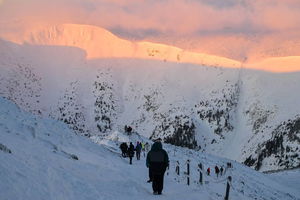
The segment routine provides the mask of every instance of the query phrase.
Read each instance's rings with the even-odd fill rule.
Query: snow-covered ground
[[[288,172],[270,175],[263,174],[235,162],[195,151],[164,144],[170,158],[170,168],[165,177],[165,188],[161,197],[152,196],[151,184],[146,183],[148,173],[143,156],[139,162],[134,159],[133,165],[129,165],[128,160],[121,157],[118,147],[120,141],[148,140],[146,138],[136,135],[130,137],[118,132],[101,141],[102,144],[97,144],[96,137],[94,143],[84,137],[76,135],[73,131],[69,130],[65,124],[46,118],[41,118],[20,110],[17,106],[1,97],[0,100],[0,192],[0,200],[7,200],[41,200],[67,200],[132,199],[187,199],[220,200],[224,198],[226,179],[229,174],[233,178],[230,199],[237,199],[296,200],[300,200],[299,179],[284,178]],[[204,185],[197,184],[199,173],[196,169],[199,162],[203,164],[204,168],[224,165],[228,162],[232,162],[234,168],[228,169],[225,176],[217,178],[213,172],[210,176],[204,176]],[[187,159],[191,159],[191,186],[186,185],[186,177],[182,173],[185,169],[184,164]],[[176,176],[174,168],[177,160],[181,165],[181,176]],[[293,171],[292,177],[299,177],[299,171]]]

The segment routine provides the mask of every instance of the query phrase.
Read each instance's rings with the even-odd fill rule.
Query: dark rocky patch
[[[247,166],[253,167],[257,170],[260,170],[264,159],[268,158],[273,156],[275,160],[274,164],[278,165],[282,169],[288,169],[293,168],[300,165],[299,156],[299,150],[298,146],[300,146],[300,116],[296,116],[295,119],[283,122],[272,131],[272,138],[266,141],[261,144],[259,144],[255,154],[249,156],[244,162]]]
[[[4,145],[0,143],[0,150],[6,153],[12,153],[12,152],[9,148]]]
[[[188,116],[184,115],[176,115],[174,119],[170,118],[165,118],[160,125],[156,127],[150,139],[156,139],[160,137],[160,135],[164,135],[166,137],[163,137],[164,142],[172,144],[177,146],[186,147],[193,149],[194,149],[198,147],[197,142],[195,138],[195,127],[194,123]]]

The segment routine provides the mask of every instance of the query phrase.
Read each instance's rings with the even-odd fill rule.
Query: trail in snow
[[[145,183],[148,179],[148,170],[145,165],[145,158],[139,161],[134,160],[133,165],[129,165],[128,159],[121,158],[118,146],[120,140],[129,140],[134,142],[138,140],[147,140],[141,136],[127,137],[117,131],[114,138],[110,138],[99,145],[92,142],[85,137],[77,136],[62,123],[48,119],[43,119],[22,111],[13,104],[0,97],[0,143],[10,149],[11,154],[0,150],[0,200],[16,200],[33,199],[54,200],[58,199],[71,200],[102,200],[121,199],[125,200],[140,199],[148,200],[157,198],[165,200],[182,199],[196,200],[200,199],[207,200],[220,200],[224,198],[226,177],[216,178],[213,172],[211,176],[204,176],[205,185],[196,184],[200,173],[196,170],[199,162],[203,164],[204,168],[225,165],[229,160],[170,145],[164,144],[170,158],[170,168],[169,175],[165,174],[165,183],[162,197],[152,195],[151,184]],[[269,199],[280,200],[299,200],[300,192],[288,187],[269,176],[255,171],[233,161],[233,168],[227,172],[226,176],[230,175],[233,177],[232,188],[230,195],[231,200]],[[186,186],[186,178],[183,174],[185,170],[185,163],[187,159],[191,159],[191,186]],[[176,182],[175,168],[176,161],[180,161],[181,175]],[[78,160],[72,159],[72,155],[77,155]],[[298,183],[295,178],[293,184]],[[288,182],[288,179],[281,179]]]

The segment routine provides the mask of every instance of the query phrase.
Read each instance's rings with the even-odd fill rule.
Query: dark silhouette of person
[[[132,130],[133,130],[131,126],[128,126],[127,129],[127,134],[130,135],[131,135]]]
[[[141,150],[142,150],[142,146],[140,142],[137,142],[136,148],[135,146],[137,160],[140,160]]]
[[[167,152],[162,148],[162,143],[160,142],[155,142],[152,146],[152,147],[148,154],[147,153],[146,166],[149,167],[149,168],[151,175],[150,181],[151,179],[152,181],[153,194],[157,195],[161,195],[162,194],[164,178],[164,174],[166,170],[169,165],[169,160]]]
[[[132,159],[134,156],[134,151],[135,149],[133,144],[132,143],[131,141],[128,149],[128,156],[130,160],[130,164],[132,164]]]
[[[209,177],[210,173],[210,168],[207,168],[207,174]]]
[[[218,166],[215,166],[215,172],[218,178],[219,170]]]
[[[128,147],[127,143],[123,142],[122,144],[121,142],[120,148],[122,152],[122,157],[126,157]]]
[[[220,171],[220,176],[224,175],[223,174],[223,170],[224,172],[223,166],[221,166]]]

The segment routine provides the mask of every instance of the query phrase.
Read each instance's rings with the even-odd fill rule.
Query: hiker
[[[150,145],[147,141],[144,146],[145,146],[145,152],[148,153],[150,149]]]
[[[223,174],[223,169],[224,171],[223,166],[221,166],[220,171],[220,176],[224,175]]]
[[[145,158],[145,145],[142,141],[141,144],[143,155]]]
[[[161,195],[162,193],[163,188],[164,174],[166,170],[169,165],[169,160],[167,152],[162,148],[162,143],[160,142],[155,142],[152,146],[152,147],[148,154],[147,153],[146,165],[149,169],[150,175],[151,175],[150,180],[152,180],[152,184],[153,192],[154,195]]]
[[[227,162],[227,168],[232,168],[232,163],[231,162]]]
[[[137,142],[136,148],[135,146],[137,160],[140,160],[140,156],[142,147],[140,143],[141,142]]]
[[[215,166],[215,172],[218,178],[219,170],[218,166]]]
[[[122,152],[122,157],[126,157],[128,147],[127,143],[123,142],[122,144],[121,142],[120,148]]]
[[[128,125],[127,130],[128,135],[131,135],[132,129],[132,128],[133,127],[129,126]]]
[[[134,146],[131,141],[128,149],[128,156],[130,160],[130,164],[132,164],[132,159],[134,156]]]
[[[209,177],[210,173],[210,168],[207,168],[207,174]]]

